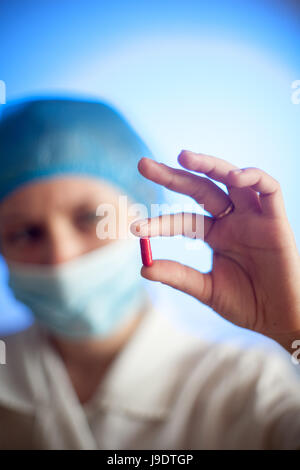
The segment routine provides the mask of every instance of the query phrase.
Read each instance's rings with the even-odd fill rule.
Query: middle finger
[[[230,202],[228,195],[220,188],[210,180],[207,178],[196,175],[184,170],[172,168],[166,165],[144,157],[139,161],[138,168],[141,174],[152,181],[157,183],[173,191],[187,195],[193,198],[198,204],[204,204],[204,209],[215,216],[225,209]]]
[[[243,211],[250,208],[257,210],[260,208],[259,199],[257,194],[252,188],[237,188],[229,185],[228,177],[231,171],[239,170],[238,167],[223,159],[204,154],[191,152],[192,151],[183,150],[178,157],[178,162],[185,168],[191,171],[203,173],[209,177],[226,185],[228,190],[229,195],[235,206],[235,208]]]

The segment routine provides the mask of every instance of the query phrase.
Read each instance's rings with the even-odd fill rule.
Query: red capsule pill
[[[141,254],[143,265],[148,267],[153,265],[152,257],[152,254],[150,240],[148,237],[141,237],[140,240]]]

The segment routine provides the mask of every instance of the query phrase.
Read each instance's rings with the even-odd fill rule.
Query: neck
[[[147,301],[143,308],[135,315],[120,329],[107,338],[96,338],[72,341],[64,338],[48,334],[48,338],[53,347],[60,355],[66,365],[78,368],[85,368],[90,369],[95,367],[103,369],[106,368],[119,353],[136,330],[150,306],[149,300]]]

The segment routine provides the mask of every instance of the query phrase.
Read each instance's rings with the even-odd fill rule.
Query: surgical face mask
[[[107,337],[117,329],[133,315],[137,313],[145,301],[145,291],[142,285],[140,271],[141,265],[138,240],[129,239],[113,241],[100,248],[57,266],[34,265],[12,262],[8,262],[9,274],[9,284],[16,298],[28,306],[39,323],[58,335],[76,339],[90,338],[96,336]]]

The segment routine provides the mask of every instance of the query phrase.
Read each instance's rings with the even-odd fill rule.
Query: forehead
[[[44,213],[53,210],[67,210],[79,205],[93,204],[95,208],[102,202],[116,204],[119,196],[123,193],[118,188],[103,180],[81,177],[65,177],[63,178],[58,178],[42,181],[33,182],[22,186],[15,191],[0,202],[0,217],[7,217],[12,214],[29,215]]]

